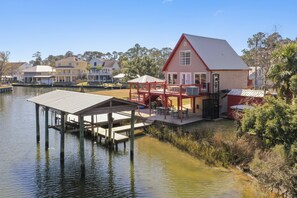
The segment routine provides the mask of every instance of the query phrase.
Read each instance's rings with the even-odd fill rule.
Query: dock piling
[[[48,150],[49,146],[49,130],[48,121],[49,111],[49,107],[45,107],[45,150]]]
[[[39,104],[35,104],[36,116],[36,141],[38,145],[40,142],[40,129],[39,114]]]
[[[131,123],[130,138],[130,160],[133,161],[134,159],[134,130],[135,114],[135,110],[131,110]]]
[[[80,115],[79,116],[79,121],[80,131],[79,135],[80,141],[80,154],[81,170],[81,174],[82,178],[84,178],[85,172],[85,164],[84,147],[84,117]]]
[[[64,149],[65,145],[64,147],[65,141],[65,112],[62,111],[61,114],[61,131],[60,136],[61,134],[60,145],[60,160],[63,164],[64,160]]]

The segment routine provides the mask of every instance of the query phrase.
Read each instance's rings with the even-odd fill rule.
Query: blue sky
[[[50,55],[64,54],[69,50],[77,54],[89,50],[94,50],[104,52],[125,51],[137,43],[148,48],[174,47],[182,33],[218,38],[227,40],[237,53],[241,55],[241,50],[247,47],[247,39],[257,32],[271,33],[276,29],[284,37],[295,39],[297,35],[297,0],[251,0],[247,1],[233,0],[0,0],[1,9],[0,14],[1,23],[0,34],[0,51],[11,51],[10,61],[28,61],[32,59],[32,54],[40,50],[43,59]]]

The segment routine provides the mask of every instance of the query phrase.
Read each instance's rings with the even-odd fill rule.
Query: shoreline
[[[39,84],[27,84],[16,83],[12,84],[12,86],[21,87],[30,87],[34,88],[38,87],[36,88],[43,87],[55,87],[72,88],[82,88],[80,87],[86,88],[90,88],[107,89],[124,89],[124,87],[115,86],[111,86],[95,85],[60,85],[56,84],[55,86],[55,84],[51,85]]]

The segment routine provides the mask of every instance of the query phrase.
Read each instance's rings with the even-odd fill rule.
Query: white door
[[[189,72],[181,72],[180,75],[180,84],[192,84],[191,81],[192,83],[191,74],[190,72]]]

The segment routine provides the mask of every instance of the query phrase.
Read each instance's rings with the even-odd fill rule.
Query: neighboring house
[[[262,70],[260,67],[257,67],[257,85],[255,85],[255,75],[256,67],[252,67],[254,66],[250,67],[249,68],[249,79],[252,80],[253,86],[259,87],[263,86],[264,73],[263,75]]]
[[[256,67],[252,66],[248,68],[250,69],[249,72],[249,78],[252,82],[253,87],[256,86],[258,88],[263,88],[264,85],[265,75],[262,68],[261,67],[257,67],[257,85],[255,85],[255,75]],[[269,79],[267,79],[266,81],[266,85],[269,89],[270,88],[273,86],[273,82]]]
[[[115,70],[119,70],[120,68],[118,62],[114,60],[104,60],[96,58],[92,58],[89,63],[91,67],[88,74],[88,81],[90,84],[95,83],[109,82],[113,82],[112,73]]]
[[[86,68],[87,70],[87,62],[75,57],[67,57],[69,58],[65,58],[58,61],[56,61],[56,65],[55,70],[56,68],[55,81],[57,82],[70,84],[74,83],[78,80],[85,78],[87,73]]]
[[[54,80],[55,70],[53,67],[45,65],[38,65],[36,66],[30,67],[24,70],[24,81],[25,83],[40,84],[44,84],[49,85],[53,84]]]
[[[195,85],[200,85],[199,89],[199,93],[205,92],[218,95],[214,99],[219,99],[219,94],[221,90],[239,89],[243,89],[247,88],[248,84],[249,68],[232,48],[226,40],[198,36],[186,34],[183,33],[162,70],[165,75],[166,82],[170,84]],[[227,109],[226,107],[222,108],[222,100],[217,105],[211,101],[202,101],[208,98],[214,98],[210,96],[198,97],[193,99],[192,103],[196,104],[194,108],[198,111],[202,109],[206,110],[211,108],[220,106],[221,114],[223,109]],[[208,104],[209,103],[211,107]]]
[[[10,62],[8,63],[7,64],[7,68],[4,76],[5,76],[6,79],[9,79],[10,82],[22,81],[24,80],[23,73],[24,70],[30,67],[32,67],[32,65],[28,63],[24,62]]]
[[[242,111],[246,108],[250,108],[252,104],[262,104],[265,96],[264,90],[258,90],[240,89],[232,89],[227,95],[227,101],[228,117],[234,119],[234,111]]]

